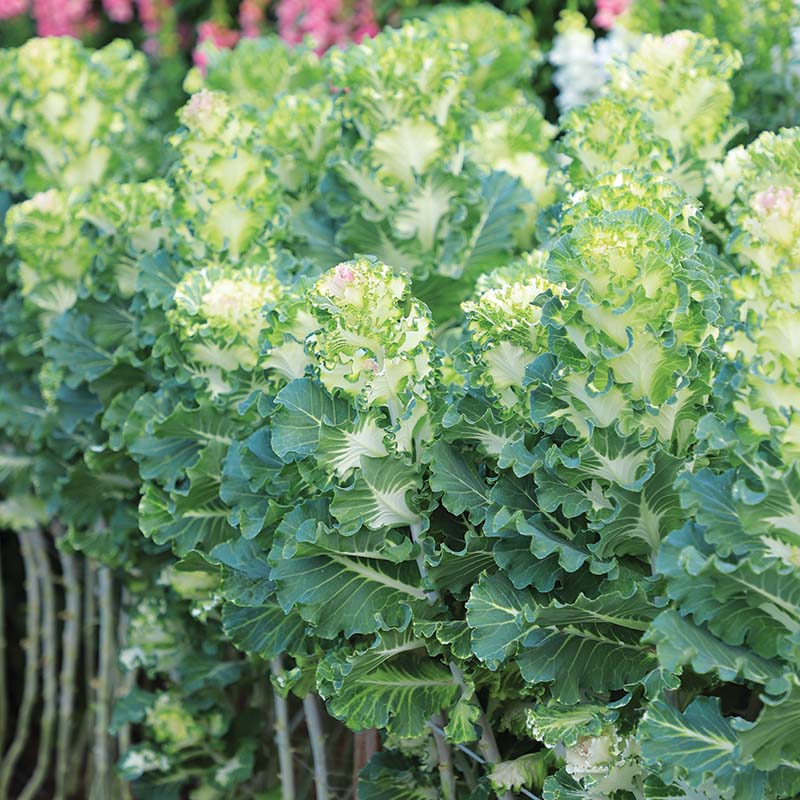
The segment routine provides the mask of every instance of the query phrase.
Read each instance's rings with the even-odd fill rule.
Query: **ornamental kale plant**
[[[539,55],[524,24],[486,6],[437,12],[430,23],[412,22],[353,48],[330,51],[316,67],[330,82],[308,85],[315,56],[307,51],[289,51],[277,42],[270,47],[281,51],[278,64],[290,59],[280,86],[271,75],[258,80],[259,94],[250,90],[253,72],[245,68],[261,45],[245,42],[209,61],[206,79],[193,72],[186,89],[224,90],[253,119],[280,185],[271,195],[282,199],[283,213],[273,232],[292,252],[312,259],[348,258],[354,253],[372,253],[416,278],[419,293],[442,320],[454,315],[478,274],[502,263],[511,252],[531,248],[533,222],[539,210],[554,199],[557,191],[548,174],[554,164],[551,143],[556,129],[545,121],[530,92],[529,79]],[[490,47],[479,34],[488,27],[502,33]]]
[[[798,79],[800,75],[800,6],[792,0],[778,0],[772,3],[752,3],[730,0],[712,8],[702,1],[636,0],[621,3],[612,0],[614,19],[600,21],[600,12],[592,21],[595,26],[612,28],[603,38],[596,38],[585,17],[571,7],[562,11],[556,26],[556,35],[548,59],[555,69],[553,81],[559,93],[555,101],[562,111],[589,102],[602,92],[616,61],[624,60],[646,35],[660,35],[690,30],[736,49],[744,67],[722,79],[730,81],[736,112],[746,120],[752,131],[777,130],[783,126],[797,125],[800,118]],[[698,75],[689,74],[685,78],[702,93],[712,87],[696,83]],[[661,80],[670,81],[662,72]]]
[[[25,672],[20,681],[19,717],[6,745],[0,777],[0,796],[34,796],[52,776],[55,797],[122,797],[124,782],[157,772],[151,791],[176,792],[189,783],[214,785],[230,793],[250,776],[255,759],[254,742],[264,721],[239,713],[229,687],[236,682],[242,697],[254,697],[265,678],[234,654],[219,630],[191,618],[187,584],[172,576],[172,557],[142,538],[137,517],[139,478],[135,463],[123,447],[122,429],[134,400],[159,376],[145,371],[152,343],[153,320],[135,313],[139,258],[167,242],[157,217],[171,201],[167,184],[158,178],[134,182],[157,173],[162,157],[143,93],[147,75],[145,59],[120,41],[92,54],[68,39],[33,40],[17,51],[3,51],[3,185],[5,248],[2,253],[2,421],[0,522],[16,532],[25,580]],[[3,535],[3,558],[13,564],[14,549]],[[37,701],[37,686],[41,686],[41,721],[32,725]],[[3,670],[0,685],[4,699],[9,687]],[[28,768],[30,746],[36,747],[34,767]],[[190,730],[181,723],[191,714]]]
[[[655,3],[650,0],[635,0],[617,23],[635,32],[666,33],[688,27],[704,35],[727,42],[741,53],[745,66],[731,81],[736,98],[737,112],[744,116],[755,130],[776,130],[783,126],[796,125],[800,122],[800,103],[798,99],[798,80],[800,76],[800,7],[791,0],[781,0],[772,4],[752,3],[729,0],[713,10],[696,1]]]
[[[800,794],[799,521],[798,276],[800,137],[788,128],[729,150],[742,130],[730,81],[743,60],[731,46],[690,31],[645,37],[614,65],[603,96],[547,123],[529,86],[539,56],[523,23],[486,7],[446,8],[355,47],[325,55],[260,39],[210,54],[205,76],[193,70],[169,148],[145,168],[127,158],[92,183],[12,183],[5,223],[4,352],[8,354],[0,415],[9,425],[3,444],[4,521],[25,533],[57,516],[64,528],[60,544],[117,570],[123,614],[117,711],[97,729],[125,730],[117,770],[141,798],[344,797],[334,731],[380,731],[381,745],[357,777],[358,798],[545,798],[549,800],[789,800]],[[12,148],[3,172],[15,177],[40,169],[39,159]],[[295,746],[315,776],[301,781],[291,761]],[[12,101],[21,119],[38,107],[36,97]],[[118,97],[119,114],[136,116],[132,99]],[[495,23],[505,32],[495,43],[480,34]],[[145,125],[131,152],[153,140]],[[92,60],[77,48],[80,77]]]

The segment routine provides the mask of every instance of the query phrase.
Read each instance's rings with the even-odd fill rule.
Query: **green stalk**
[[[280,775],[282,796],[283,800],[294,800],[295,796],[294,774],[293,770],[291,744],[289,729],[289,712],[287,699],[280,694],[277,690],[273,688],[273,698],[275,710],[275,740],[279,758]],[[282,676],[283,670],[282,660],[280,655],[269,663],[272,675],[278,679]]]
[[[127,589],[123,588],[121,593],[118,619],[117,640],[119,648],[123,647],[126,640],[129,620],[127,610],[130,603],[130,597]],[[120,728],[117,737],[117,748],[120,755],[124,754],[131,747],[132,741],[131,725],[127,723]],[[121,676],[117,670],[117,676],[122,678],[120,686],[124,695],[129,694],[136,685],[138,669],[135,668]],[[122,800],[132,800],[132,795],[130,784],[126,781],[120,781]]]
[[[83,615],[82,640],[84,687],[84,694],[87,699],[79,731],[71,750],[71,763],[73,767],[68,773],[66,792],[67,796],[74,794],[89,781],[91,763],[86,759],[92,734],[94,712],[92,703],[89,699],[93,697],[96,662],[96,576],[97,566],[87,558],[84,562],[83,577]]]
[[[461,749],[457,748],[454,757],[454,761],[459,771],[464,778],[470,793],[475,792],[478,786],[474,768]]]
[[[114,657],[114,604],[112,579],[110,570],[102,565],[98,570],[99,622],[99,637],[100,645],[96,684],[94,739],[92,752],[93,770],[93,777],[89,796],[89,800],[109,800],[112,796],[108,730],[110,723],[110,715],[112,680]]]
[[[478,724],[481,728],[482,734],[478,746],[486,762],[491,765],[503,761],[487,716],[474,692],[470,692],[458,667],[454,662],[450,662],[451,673],[461,688],[463,696],[469,696],[471,702],[478,706],[479,710]],[[509,790],[500,796],[502,800],[513,800],[513,794]]]
[[[37,697],[39,669],[38,660],[41,635],[41,599],[38,564],[28,530],[18,533],[25,571],[26,609],[26,637],[24,643],[24,651],[25,661],[22,697],[13,738],[0,767],[0,798],[10,798],[9,786],[15,766],[25,747],[29,731],[31,716]]]
[[[19,800],[32,800],[38,793],[47,775],[55,730],[57,699],[57,613],[52,571],[49,559],[49,537],[45,537],[40,529],[33,529],[30,534],[34,557],[38,559],[38,569],[41,582],[43,599],[42,612],[42,633],[43,708],[41,717],[36,765],[30,778],[19,795]]]
[[[462,744],[457,744],[456,747],[459,752],[459,756],[466,755],[475,763],[484,768],[492,764],[484,757],[479,755],[468,747]],[[522,795],[533,800],[543,800],[529,790],[522,786],[519,791]],[[515,800],[514,795],[510,792],[506,792],[501,797]],[[430,721],[428,724],[436,733],[436,725]],[[443,736],[445,731],[439,727],[438,732]],[[471,784],[475,783],[473,778]]]
[[[451,750],[443,734],[436,729],[432,727],[432,730],[437,752],[439,775],[440,775],[441,793],[443,800],[456,800],[456,783]],[[440,714],[432,717],[432,722],[437,725],[439,729],[443,729],[445,724],[442,715]]]
[[[253,787],[254,792],[267,793],[273,784],[273,777],[275,773],[272,743],[269,739],[259,738],[259,750],[256,757],[262,756],[266,759],[265,768],[259,771],[255,779]],[[261,710],[263,717],[263,722],[266,727],[274,728],[274,710],[269,702],[268,691],[272,689],[266,681],[258,681],[253,685],[252,706]]]
[[[67,794],[68,773],[71,767],[70,749],[73,720],[77,670],[80,648],[80,629],[81,591],[77,577],[76,560],[71,554],[59,550],[65,597],[64,622],[62,634],[62,657],[60,677],[58,729],[57,736],[55,800],[63,800]]]
[[[328,784],[328,774],[326,754],[324,729],[318,696],[314,694],[308,694],[303,702],[305,714],[305,719],[311,747],[316,789],[316,800],[329,800],[330,796]]]

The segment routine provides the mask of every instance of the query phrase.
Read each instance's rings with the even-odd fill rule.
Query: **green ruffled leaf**
[[[748,764],[750,760],[760,769],[771,770],[784,766],[796,771],[800,771],[800,742],[797,733],[800,722],[800,680],[796,675],[792,677],[789,693],[784,698],[764,698],[765,705],[754,724],[741,732],[740,737],[742,755]]]
[[[443,493],[443,503],[450,513],[457,516],[467,512],[472,523],[476,525],[481,523],[484,519],[488,502],[488,488],[477,472],[475,465],[469,462],[465,456],[444,442],[438,441],[430,450],[430,467],[431,471],[430,484],[432,490]]]
[[[440,787],[432,785],[428,775],[414,769],[408,760],[399,754],[388,751],[375,754],[359,774],[357,792],[359,800],[440,800]]]
[[[296,607],[303,618],[314,626],[317,636],[331,639],[340,632],[347,636],[390,628],[405,628],[410,623],[413,611],[423,616],[429,607],[426,591],[422,587],[416,562],[407,560],[412,552],[410,539],[388,537],[384,531],[366,532],[344,537],[326,527],[330,521],[323,501],[309,501],[288,514],[277,530],[275,543],[270,554],[272,578],[276,583],[278,599],[286,612]]]
[[[498,566],[505,571],[515,588],[520,589],[531,587],[540,592],[544,593],[552,591],[555,585],[564,575],[559,566],[559,560],[556,554],[549,555],[542,559],[537,558],[531,551],[531,539],[521,535],[516,535],[496,541],[494,548],[494,558]]]
[[[667,537],[660,550],[656,564],[659,571],[666,577],[669,595],[680,607],[683,613],[690,613],[697,624],[706,624],[713,634],[732,646],[747,645],[767,660],[779,655],[794,664],[798,661],[797,633],[800,628],[800,576],[793,572],[786,573],[774,568],[759,570],[749,560],[733,563],[720,559],[705,538],[705,530],[689,522],[685,527]]]
[[[316,451],[316,459],[320,466],[327,471],[336,475],[340,480],[345,479],[360,466],[362,457],[381,458],[389,454],[384,441],[386,433],[379,423],[380,417],[374,413],[362,413],[354,423],[333,425],[323,424],[320,431],[318,447]]]
[[[371,646],[351,651],[333,651],[320,664],[317,677],[320,693],[327,700],[329,711],[353,729],[382,728],[397,736],[408,738],[422,735],[428,731],[427,723],[432,716],[455,705],[461,693],[460,688],[446,666],[426,657],[424,641],[414,639],[407,633],[387,632],[376,637]]]
[[[531,623],[517,659],[522,676],[530,683],[550,683],[553,697],[566,704],[576,704],[585,690],[603,693],[624,688],[642,681],[656,665],[654,655],[641,646],[641,637],[656,612],[640,589],[633,593],[610,593],[591,599],[580,594],[573,604],[563,604],[556,600],[547,606],[537,606],[530,615]]]
[[[268,600],[258,607],[240,607],[226,602],[222,608],[222,625],[224,633],[238,649],[268,660],[275,658],[284,653],[298,653],[303,651],[307,624],[298,613],[287,613],[275,600]]]
[[[715,637],[705,626],[695,624],[672,608],[657,615],[643,638],[644,642],[656,645],[659,660],[664,668],[672,673],[679,674],[684,666],[688,665],[695,673],[703,675],[710,673],[717,674],[722,681],[731,682],[743,679],[764,685],[773,693],[780,692],[785,689],[784,677],[785,667],[776,660],[768,660],[757,655],[747,648],[728,644]]]
[[[554,747],[560,743],[569,746],[576,744],[580,737],[600,735],[606,725],[616,720],[618,713],[605,706],[587,703],[570,706],[551,701],[545,704],[540,703],[527,711],[527,728],[533,737],[550,747]]]
[[[718,475],[707,469],[700,470],[696,474],[683,476],[680,482],[681,501],[698,523],[706,526],[705,540],[714,545],[720,556],[753,554],[763,562],[783,560],[786,567],[791,566],[791,547],[797,547],[800,538],[800,470],[794,465],[778,476],[765,475],[758,490],[750,489],[734,470]]]
[[[342,534],[348,535],[356,532],[364,525],[372,530],[422,524],[423,517],[413,508],[417,494],[422,484],[421,477],[415,468],[406,466],[404,462],[396,458],[375,458],[362,456],[359,469],[351,486],[336,488],[331,506],[331,513],[338,520]]]
[[[344,401],[332,398],[316,381],[309,378],[300,378],[290,383],[276,395],[276,409],[272,421],[272,446],[276,454],[285,461],[290,461],[313,454],[317,449],[323,425],[335,427],[348,421],[351,413],[348,406]]]
[[[590,548],[600,558],[607,559],[613,556],[633,555],[654,556],[663,538],[682,524],[684,517],[678,501],[678,493],[673,487],[682,461],[661,451],[655,456],[652,476],[645,482],[641,490],[637,492],[614,488],[609,495],[620,508],[610,522],[596,526],[601,540]]]
[[[479,659],[492,663],[505,660],[516,653],[521,642],[529,632],[529,627],[526,621],[526,611],[533,611],[533,598],[532,593],[518,590],[502,573],[492,575],[484,574],[472,588],[467,606],[467,621],[472,631],[472,651]]]
[[[188,409],[179,404],[172,413],[164,419],[156,419],[152,425],[152,432],[136,439],[129,446],[130,452],[139,463],[142,477],[146,480],[158,480],[163,482],[167,489],[171,487],[183,471],[194,464],[205,447],[212,443],[228,448],[241,424],[238,420],[220,412],[212,407],[206,406],[196,409]],[[137,402],[137,411],[145,415],[155,410]]]
[[[274,584],[270,577],[270,567],[266,553],[257,543],[244,539],[237,539],[221,543],[212,549],[208,557],[209,562],[220,563],[222,576],[220,590],[227,601],[235,605],[256,607],[262,605],[274,590]]]
[[[481,735],[479,721],[481,710],[476,704],[462,697],[450,712],[447,726],[445,728],[446,740],[454,744],[462,744],[477,741]]]
[[[642,752],[645,763],[660,774],[669,783],[675,780],[682,780],[696,790],[710,780],[723,789],[733,786],[742,763],[740,746],[736,733],[729,720],[721,715],[718,699],[700,697],[693,701],[683,713],[661,699],[654,700],[649,706],[640,727],[642,738]]]
[[[454,594],[462,591],[465,587],[474,583],[483,571],[494,566],[491,542],[479,534],[468,531],[464,537],[464,546],[460,549],[453,549],[445,543],[436,554],[427,557],[429,579],[438,590]]]

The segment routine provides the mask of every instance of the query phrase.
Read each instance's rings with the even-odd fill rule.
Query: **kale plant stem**
[[[473,691],[469,700],[479,707],[478,723],[481,728],[482,734],[478,745],[483,755],[485,763],[492,764],[503,761],[487,716],[482,706]],[[451,673],[461,688],[463,696],[469,696],[470,693],[462,674],[455,662],[449,662]],[[510,791],[500,795],[501,800],[513,800],[513,795]]]
[[[288,701],[273,686],[273,695],[275,711],[275,739],[278,752],[282,796],[283,800],[294,800],[295,796],[294,777],[289,726],[289,716]],[[279,655],[269,663],[272,674],[275,678],[281,678],[283,671],[282,659]]]
[[[127,638],[129,619],[127,611],[130,605],[130,597],[128,591],[123,587],[120,593],[117,634],[118,648],[123,648]],[[120,756],[128,751],[132,742],[132,732],[130,722],[120,726],[117,736],[117,750]],[[133,668],[121,677],[120,688],[123,694],[128,695],[135,687],[137,682],[138,668]],[[131,784],[127,781],[120,781],[121,787],[121,793],[123,800],[132,800]],[[119,669],[116,673],[119,677]]]
[[[66,792],[67,796],[77,792],[79,788],[89,783],[91,774],[90,765],[87,761],[87,754],[92,736],[94,712],[93,703],[88,699],[92,697],[96,664],[96,603],[95,590],[97,566],[87,558],[84,562],[82,587],[83,591],[82,649],[83,657],[84,695],[87,699],[81,722],[80,730],[71,749],[70,761],[72,766],[68,772]]]
[[[57,636],[56,603],[52,572],[49,559],[49,539],[39,528],[29,531],[34,556],[38,561],[38,569],[42,591],[42,660],[43,686],[42,711],[38,736],[39,740],[36,763],[33,773],[19,795],[19,800],[32,800],[38,793],[47,775],[53,742],[57,704]]]
[[[456,783],[451,751],[444,734],[444,718],[440,714],[433,717],[432,721],[437,727],[431,726],[438,756],[438,764],[443,800],[456,800]]]
[[[112,793],[108,731],[110,720],[111,693],[115,650],[114,643],[114,603],[112,577],[109,568],[102,566],[98,570],[99,630],[99,655],[97,673],[93,754],[93,762],[94,772],[90,800],[108,800]]]
[[[64,622],[62,634],[62,656],[60,678],[56,765],[56,786],[54,800],[64,800],[66,793],[68,772],[70,768],[70,741],[73,725],[75,687],[80,645],[80,615],[81,593],[77,575],[75,558],[70,554],[59,550],[65,597]]]
[[[303,701],[306,723],[311,747],[316,789],[316,800],[329,800],[330,796],[328,784],[328,773],[325,746],[325,737],[318,696],[310,692]]]
[[[441,779],[442,793],[445,800],[450,800],[455,797],[455,776],[453,770],[453,763],[451,750],[443,731],[440,735],[432,728],[435,741]],[[421,534],[421,523],[414,523],[410,528],[410,534],[413,542],[419,546],[419,552],[417,556],[417,562],[419,573],[424,582],[428,584],[428,575],[424,560],[424,555],[419,541]],[[429,602],[434,603],[440,600],[439,592],[434,590],[428,593]],[[431,722],[438,725],[442,721],[441,714],[432,718]],[[463,678],[460,684],[463,685]]]
[[[467,756],[476,763],[485,766],[490,763],[487,759],[483,757],[464,745],[458,744],[456,746],[459,751]],[[542,800],[538,796],[523,787],[519,792],[531,800]],[[429,725],[433,731],[444,735],[444,731],[434,723],[430,722]],[[509,791],[502,796],[504,797],[508,796],[514,798]]]
[[[18,533],[25,571],[26,609],[26,637],[24,643],[25,664],[22,697],[13,738],[0,767],[0,798],[10,798],[10,784],[16,763],[23,751],[28,737],[31,716],[37,697],[39,670],[38,659],[41,636],[41,603],[38,560],[35,556],[29,530]]]

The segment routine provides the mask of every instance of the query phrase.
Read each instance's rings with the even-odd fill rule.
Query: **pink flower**
[[[260,34],[264,19],[264,0],[243,0],[240,6],[238,18],[242,33],[243,38],[255,38]]]
[[[207,74],[208,62],[208,54],[202,50],[197,48],[193,51],[192,58],[194,64],[204,76]]]
[[[592,21],[596,26],[607,30],[612,28],[617,17],[626,11],[630,5],[631,0],[596,0],[597,13]]]
[[[138,15],[143,29],[146,34],[146,38],[142,46],[148,54],[155,55],[166,50],[172,50],[175,46],[175,40],[174,19],[171,15],[172,0],[136,0]]]
[[[145,32],[149,37],[158,32],[160,28],[160,15],[158,14],[157,3],[153,0],[137,0],[138,15]]]
[[[0,0],[0,20],[10,19],[24,13],[28,10],[28,0]]]
[[[378,29],[371,0],[356,0],[355,8],[341,0],[281,0],[277,6],[278,27],[281,38],[290,43],[300,43],[306,35],[312,37],[316,44],[316,49],[320,54],[332,46],[341,46],[353,41],[359,41],[366,36],[374,36]]]
[[[102,0],[102,6],[109,19],[113,22],[120,23],[127,23],[132,20],[134,11],[132,0]]]
[[[207,20],[198,25],[198,45],[208,41],[217,47],[222,49],[232,47],[239,41],[239,32],[226,28],[225,26],[211,20]]]
[[[203,50],[203,45],[207,42],[217,48],[223,49],[235,46],[240,37],[239,32],[228,28],[217,22],[208,20],[199,24],[197,29],[198,33],[197,44],[193,52],[193,62],[204,74],[208,64],[208,55]]]
[[[85,24],[90,11],[90,0],[68,0],[64,2],[60,0],[33,0],[33,15],[36,21],[37,32],[38,36],[78,36],[78,30]]]
[[[379,27],[375,18],[374,8],[372,4],[371,0],[359,0],[352,22],[353,26],[352,40],[356,43],[360,43],[366,37],[374,38],[379,32]]]

